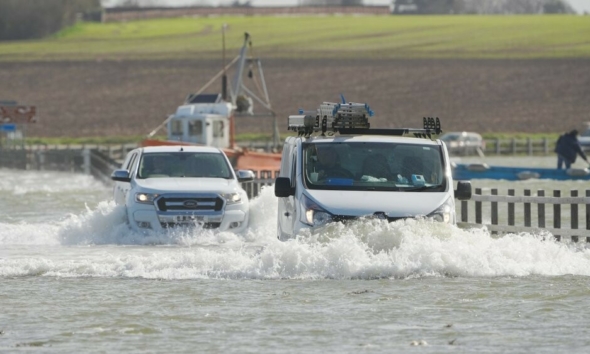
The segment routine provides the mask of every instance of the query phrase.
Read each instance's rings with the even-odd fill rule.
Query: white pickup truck
[[[160,231],[179,226],[197,226],[224,231],[240,232],[247,228],[249,216],[249,201],[246,193],[239,183],[253,181],[254,172],[245,170],[234,172],[226,155],[219,148],[200,146],[163,146],[159,147],[142,147],[129,152],[121,168],[111,174],[111,179],[115,181],[114,198],[116,203],[126,206],[128,222],[132,229],[139,232]]]

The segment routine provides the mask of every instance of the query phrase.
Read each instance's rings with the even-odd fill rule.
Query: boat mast
[[[228,24],[223,24],[222,29],[222,61],[223,65],[222,70],[223,70],[222,83],[222,98],[225,102],[227,99],[227,80],[226,67],[225,48],[226,50],[225,43],[225,32],[227,25]]]

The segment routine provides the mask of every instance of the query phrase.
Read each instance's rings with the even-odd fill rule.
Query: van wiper
[[[369,191],[398,191],[402,190],[398,187],[393,187],[390,186],[386,187],[368,187],[362,190]]]
[[[413,187],[414,188],[403,189],[403,191],[414,191],[416,192],[428,190],[440,188],[442,186],[440,185],[432,185],[428,186],[424,185],[425,186]]]

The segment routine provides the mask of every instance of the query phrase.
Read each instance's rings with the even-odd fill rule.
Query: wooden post
[[[524,226],[527,227],[531,227],[531,203],[524,203]],[[524,192],[524,196],[531,196],[531,192],[529,189],[525,189]]]
[[[527,137],[527,147],[528,155],[533,155],[533,148],[532,141],[530,137]]]
[[[82,151],[83,161],[83,170],[84,174],[89,175],[91,174],[91,156],[90,149],[87,149],[87,148]]]
[[[508,203],[508,225],[510,226],[514,226],[515,224],[515,204],[513,203]],[[509,189],[508,191],[508,195],[511,196],[515,196],[515,190],[513,189]]]
[[[578,229],[578,205],[574,203],[572,203],[570,207],[570,211],[571,229]],[[570,195],[573,197],[578,197],[578,191],[576,190],[571,190]],[[578,242],[578,236],[576,235],[572,235],[571,238],[572,242]]]
[[[495,152],[496,154],[500,154],[501,150],[500,145],[500,140],[499,138],[495,138]]]
[[[462,200],[461,203],[461,221],[464,222],[468,222],[468,203],[466,200]]]
[[[498,202],[492,202],[492,225],[498,225]],[[492,195],[498,195],[498,189],[496,188],[492,188]]]
[[[480,201],[476,201],[475,204],[475,210],[476,224],[482,224],[482,202]],[[482,193],[482,189],[480,188],[476,188],[475,190],[475,194],[477,195],[481,195]]]
[[[513,155],[516,154],[517,150],[516,145],[516,140],[517,139],[513,138],[511,140],[511,152]]]
[[[557,203],[553,205],[553,224],[554,228],[558,229],[561,228],[561,205]],[[561,194],[561,190],[554,190],[553,192],[553,196],[557,198],[560,198]],[[562,240],[560,235],[554,235],[556,240],[558,241]]]
[[[547,138],[543,138],[543,151],[545,155],[547,155],[549,151],[548,142]]]
[[[538,210],[538,227],[541,228],[545,228],[545,205],[540,203],[537,204]],[[544,197],[545,195],[544,190],[538,190],[536,194],[540,197]]]
[[[491,224],[494,225],[498,225],[498,202],[491,202]],[[491,195],[497,196],[498,195],[498,191],[496,188],[492,188],[494,189],[491,189]],[[497,234],[497,232],[493,231],[492,230],[492,234]]]

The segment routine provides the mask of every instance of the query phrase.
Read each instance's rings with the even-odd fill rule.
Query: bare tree
[[[35,38],[40,38],[49,35],[58,31],[64,27],[75,23],[77,13],[100,8],[100,0],[45,0],[41,1],[33,0],[0,0],[0,40],[11,40]]]

